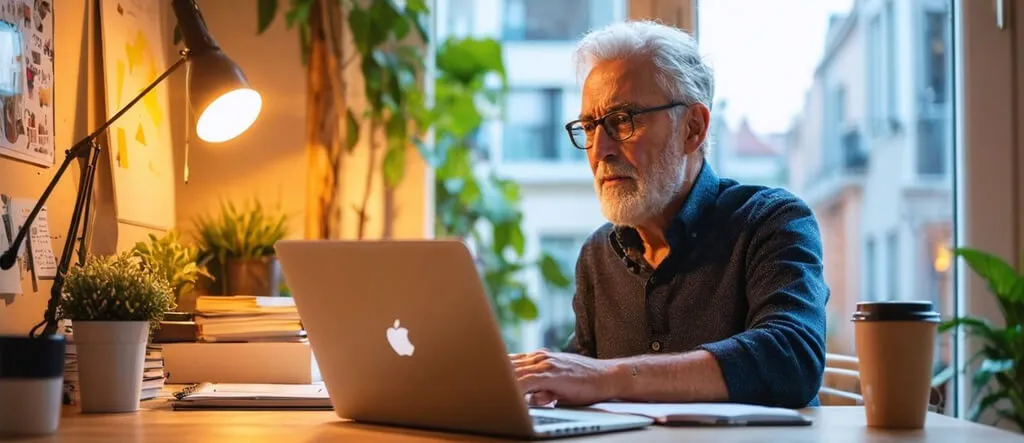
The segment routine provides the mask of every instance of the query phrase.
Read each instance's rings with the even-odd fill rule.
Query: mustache
[[[621,177],[633,179],[636,179],[638,175],[635,168],[627,163],[619,161],[601,161],[596,171],[595,177],[598,181],[602,181],[612,177]]]

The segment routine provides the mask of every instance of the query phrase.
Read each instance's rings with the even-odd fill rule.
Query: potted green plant
[[[131,251],[132,255],[139,258],[144,269],[163,277],[171,286],[175,302],[178,306],[182,306],[184,302],[191,294],[200,277],[214,278],[207,271],[205,266],[198,263],[200,252],[197,247],[183,244],[177,231],[171,230],[161,238],[149,233],[149,240],[137,242]]]
[[[218,281],[218,292],[225,295],[244,295],[267,296],[273,295],[280,281],[273,244],[287,236],[287,217],[283,215],[273,215],[264,210],[260,202],[254,199],[240,209],[230,202],[222,202],[220,213],[215,216],[200,216],[195,223],[201,250],[200,263],[208,262],[216,274],[214,279]]]
[[[981,341],[982,348],[969,359],[967,367],[981,361],[972,378],[974,393],[972,399],[973,406],[968,415],[970,420],[975,421],[986,411],[993,410],[999,420],[1010,420],[1024,432],[1024,276],[1005,261],[989,253],[969,248],[958,248],[953,250],[954,255],[963,258],[973,271],[987,282],[990,291],[996,299],[1004,318],[1005,326],[1001,328],[994,327],[985,319],[967,316],[952,319],[941,324],[939,331],[944,332],[961,327],[968,335]],[[948,378],[953,371],[946,371],[942,376]]]
[[[126,251],[117,255],[90,257],[83,266],[71,268],[67,275],[57,313],[61,318],[71,320],[78,358],[81,405],[83,412],[130,412],[138,409],[146,348],[150,330],[157,325],[165,312],[174,308],[173,293],[167,281],[161,276],[143,269],[138,259]]]

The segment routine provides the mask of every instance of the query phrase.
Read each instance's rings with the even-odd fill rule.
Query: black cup
[[[62,399],[64,367],[66,341],[62,335],[49,335],[37,338],[22,336],[0,336],[0,436],[46,435],[55,432],[59,421]]]
[[[852,321],[911,321],[940,322],[940,314],[934,311],[932,302],[928,301],[873,301],[857,303],[857,309],[852,316]]]

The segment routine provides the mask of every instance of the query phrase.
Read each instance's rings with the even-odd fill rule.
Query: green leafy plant
[[[241,208],[230,202],[222,202],[220,213],[214,216],[201,214],[194,222],[198,236],[201,252],[200,261],[215,259],[223,263],[228,259],[249,259],[275,255],[274,244],[285,237],[288,231],[286,216],[269,214],[258,200],[254,199]]]
[[[434,106],[416,115],[420,125],[433,129],[434,141],[430,145],[424,140],[417,141],[421,154],[435,170],[435,233],[437,237],[456,237],[470,240],[475,247],[483,279],[502,328],[508,333],[522,321],[537,319],[538,309],[528,293],[523,272],[532,267],[539,268],[542,280],[551,287],[567,287],[571,282],[558,262],[548,254],[541,254],[537,262],[528,261],[525,252],[525,237],[521,228],[523,215],[519,206],[521,197],[518,185],[513,181],[473,166],[483,150],[477,145],[477,134],[486,117],[483,107],[499,108],[506,88],[506,76],[499,42],[493,39],[448,39],[437,50]],[[500,79],[501,88],[491,89],[486,86],[488,76]],[[512,336],[506,336],[506,340],[513,342]]]
[[[203,276],[213,279],[212,275],[208,273],[204,266],[198,263],[200,251],[197,247],[186,245],[181,242],[177,231],[171,230],[164,236],[159,238],[153,234],[149,234],[149,240],[137,242],[131,251],[132,255],[139,258],[144,269],[161,276],[171,285],[176,302],[180,302],[182,295],[192,291],[199,278]]]
[[[939,331],[944,332],[962,328],[972,337],[981,341],[983,348],[969,359],[966,366],[971,366],[980,360],[972,380],[974,393],[972,400],[973,406],[968,415],[970,420],[978,420],[981,414],[989,410],[994,411],[999,420],[1010,420],[1024,432],[1024,276],[998,257],[979,250],[967,248],[958,248],[953,250],[954,255],[963,258],[973,271],[987,282],[989,289],[995,297],[1006,323],[1003,328],[996,328],[984,319],[967,316],[957,318],[941,323]]]
[[[58,316],[73,321],[148,321],[153,328],[157,326],[165,313],[175,308],[171,286],[162,276],[144,269],[139,258],[134,256],[129,252],[124,252],[111,256],[91,256],[83,266],[72,267],[69,271],[63,287],[63,294],[58,307]]]

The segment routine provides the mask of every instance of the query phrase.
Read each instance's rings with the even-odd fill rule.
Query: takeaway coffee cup
[[[872,427],[900,429],[918,429],[923,427],[928,409],[931,386],[932,367],[939,315],[928,301],[859,302],[852,319],[855,325],[855,342],[859,361],[860,381],[866,414],[867,426]]]
[[[0,439],[37,435],[53,434],[57,429],[61,412],[65,342],[64,336],[50,335],[37,338],[22,336],[0,336]]]

